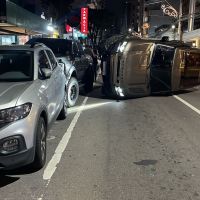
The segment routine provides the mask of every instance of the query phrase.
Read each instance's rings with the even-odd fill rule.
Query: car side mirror
[[[42,68],[41,70],[43,75],[45,79],[49,79],[51,77],[52,73],[52,71],[50,69],[46,68]]]
[[[65,65],[64,62],[60,62],[59,65],[62,69],[65,69]]]

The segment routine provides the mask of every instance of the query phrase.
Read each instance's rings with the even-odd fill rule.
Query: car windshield
[[[33,80],[33,53],[34,52],[22,50],[24,51],[18,50],[0,50],[0,82],[18,82],[29,81]]]

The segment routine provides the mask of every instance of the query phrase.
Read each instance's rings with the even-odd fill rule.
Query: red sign
[[[65,28],[67,33],[71,33],[72,31],[72,27],[68,25],[66,25]]]
[[[81,8],[81,32],[84,34],[88,34],[88,8]]]

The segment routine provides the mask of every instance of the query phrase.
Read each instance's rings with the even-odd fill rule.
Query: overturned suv
[[[31,45],[17,46],[13,45],[9,46],[0,46],[0,169],[11,169],[23,166],[32,163],[32,167],[39,169],[44,166],[46,159],[46,139],[48,130],[53,121],[59,117],[63,119],[66,118],[67,105],[66,100],[66,78],[64,72],[64,66],[58,63],[54,55],[50,49],[40,43],[36,45]]]

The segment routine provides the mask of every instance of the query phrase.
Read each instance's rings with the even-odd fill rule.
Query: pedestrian
[[[96,48],[94,48],[92,52],[93,65],[94,75],[94,81],[96,81],[97,76],[97,72],[98,68],[97,70],[98,60],[98,52]]]
[[[106,94],[106,93],[108,89],[108,84],[109,86],[108,79],[109,75],[107,74],[109,66],[109,54],[107,50],[105,49],[102,55],[101,60],[101,69],[103,82],[102,89],[102,93],[105,94]]]

